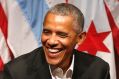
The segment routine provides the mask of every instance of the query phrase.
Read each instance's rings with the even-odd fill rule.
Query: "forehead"
[[[64,16],[51,13],[48,13],[45,18],[44,23],[44,27],[49,26],[47,27],[54,26],[55,29],[55,27],[59,28],[63,28],[72,29],[73,27],[73,17],[69,15],[70,16]]]

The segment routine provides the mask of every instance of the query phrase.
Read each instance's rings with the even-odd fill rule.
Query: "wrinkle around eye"
[[[58,32],[57,35],[62,38],[64,38],[68,37],[68,33],[60,32]]]

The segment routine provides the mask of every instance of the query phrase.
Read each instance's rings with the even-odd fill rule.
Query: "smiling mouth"
[[[60,49],[55,49],[57,48],[53,49],[55,48],[50,49],[52,48],[48,48],[48,54],[47,52],[48,56],[55,58],[53,57],[55,57],[59,56],[62,50]]]
[[[48,49],[49,52],[54,53],[60,52],[60,50],[58,49]]]

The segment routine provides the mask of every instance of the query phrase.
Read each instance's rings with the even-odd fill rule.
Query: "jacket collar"
[[[33,66],[32,64],[33,67],[31,67],[33,70],[37,72],[37,78],[35,78],[36,79],[38,78],[43,79],[51,79],[51,76],[48,63],[46,61],[43,49],[41,47],[40,50],[36,52],[33,53],[37,53],[33,62]],[[72,79],[76,79],[79,78],[77,79],[81,78],[81,77],[86,71],[88,67],[89,66],[85,65],[89,63],[85,63],[85,62],[84,58],[85,60],[84,56],[86,55],[82,54],[76,50],[74,48],[73,54],[74,52],[74,67],[73,72]]]
[[[36,78],[34,79],[51,79],[51,77],[48,64],[46,61],[44,53],[43,48],[39,48],[37,52],[33,52],[33,53],[37,53],[34,59],[33,64],[32,66],[34,67],[31,67],[34,72],[36,72]]]
[[[90,66],[92,62],[95,58],[94,56],[90,58],[90,56],[83,52],[80,52],[76,50],[74,50],[75,59],[74,60],[74,67],[72,79],[82,79],[82,78],[86,73],[90,67]],[[87,61],[88,59],[88,63]]]

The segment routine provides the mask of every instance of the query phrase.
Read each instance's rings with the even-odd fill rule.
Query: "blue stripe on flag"
[[[17,0],[19,4],[25,15],[25,16],[27,19],[34,34],[39,44],[40,47],[41,45],[41,39],[42,25],[43,19],[45,15],[46,12],[49,8],[46,2],[44,1],[46,0]]]

